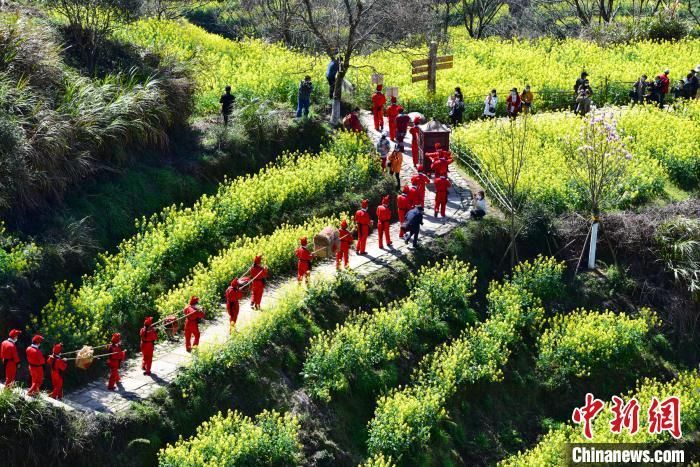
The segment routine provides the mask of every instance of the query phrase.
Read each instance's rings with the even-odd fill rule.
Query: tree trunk
[[[515,266],[516,260],[516,248],[515,244],[516,236],[515,215],[511,213],[510,220],[510,252],[511,268]]]
[[[345,63],[343,63],[338,72],[336,76],[336,81],[335,81],[332,106],[331,113],[331,124],[335,126],[340,124],[341,118],[341,111],[342,89],[343,82],[348,70],[348,65]]]
[[[596,255],[596,251],[598,234],[599,223],[596,217],[591,226],[591,234],[589,247],[588,270],[595,270]]]

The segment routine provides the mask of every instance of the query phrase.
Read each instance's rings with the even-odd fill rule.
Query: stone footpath
[[[192,354],[186,353],[182,337],[172,341],[160,341],[156,344],[151,376],[143,375],[140,365],[140,354],[131,354],[121,372],[121,380],[116,391],[106,390],[107,372],[105,367],[105,376],[65,395],[64,403],[77,410],[113,413],[125,410],[131,402],[145,399],[158,389],[173,382],[179,369],[190,362]],[[449,193],[446,219],[433,217],[434,195],[432,184],[427,187],[424,223],[420,235],[420,243],[424,244],[445,234],[467,220],[471,199],[471,190],[478,189],[476,182],[468,178],[453,164],[450,168],[450,178],[454,188]],[[407,254],[413,247],[408,245],[398,236],[400,226],[395,222],[391,228],[392,248],[378,249],[376,229],[367,241],[367,255],[350,254],[350,267],[361,276],[366,276]],[[295,282],[297,278],[289,278],[268,285],[262,300],[263,310],[251,310],[247,296],[242,300],[238,323],[239,328],[245,327],[268,309],[274,306],[286,286]],[[223,307],[216,318],[208,319],[201,327],[200,345],[205,346],[225,341],[229,334],[228,316]],[[415,171],[412,165],[410,135],[406,136],[403,168],[401,173],[402,185],[408,183]],[[312,279],[335,274],[335,262],[327,260],[313,266]],[[380,135],[373,130],[372,117],[368,111],[360,115],[370,137],[376,142]],[[48,377],[44,385],[51,385]],[[101,361],[96,365],[105,365]]]

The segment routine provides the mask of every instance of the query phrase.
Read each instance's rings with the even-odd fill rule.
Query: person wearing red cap
[[[387,245],[389,248],[392,244],[390,236],[390,231],[391,211],[389,206],[390,198],[387,194],[382,200],[382,203],[377,208],[376,212],[378,223],[378,238],[379,248],[383,250],[383,240],[385,236]]]
[[[420,117],[415,117],[413,121],[413,125],[410,130],[410,134],[412,135],[411,148],[413,163],[414,167],[417,167],[419,160],[419,131]]]
[[[307,286],[309,285],[310,273],[313,257],[313,253],[309,250],[307,237],[302,237],[300,240],[300,246],[295,250],[295,254],[298,260],[297,265],[297,276],[298,284],[301,285],[302,281],[305,280]]]
[[[387,118],[389,126],[389,136],[391,140],[396,142],[396,135],[397,131],[396,123],[396,119],[400,112],[401,107],[397,103],[396,97],[392,96],[391,99],[391,105],[387,108],[386,113]]]
[[[40,349],[40,345],[43,340],[43,337],[39,335],[35,335],[32,339],[32,344],[26,350],[26,355],[29,366],[30,374],[32,383],[30,388],[27,393],[28,396],[38,395],[44,378],[44,366],[46,362],[45,358]]]
[[[418,172],[412,176],[411,181],[412,185],[416,186],[418,192],[416,202],[413,204],[418,205],[425,205],[425,199],[426,185],[430,183],[430,179],[424,172],[424,167],[419,163],[417,167]]]
[[[400,231],[399,235],[402,239],[406,231],[405,230],[403,225],[405,221],[405,216],[408,211],[413,207],[410,203],[409,198],[409,187],[404,185],[402,193],[397,196],[397,206],[398,218],[400,225]]]
[[[122,361],[124,361],[126,352],[121,347],[121,333],[114,333],[112,336],[110,345],[107,352],[108,356],[107,364],[110,370],[110,374],[107,388],[110,390],[115,390],[116,383],[120,381],[119,369],[121,365]]]
[[[267,267],[261,266],[262,256],[259,255],[254,258],[254,263],[248,272],[252,280],[251,289],[251,307],[254,309],[259,310],[267,278],[269,273]]]
[[[445,216],[446,207],[448,196],[448,189],[452,186],[446,175],[441,175],[440,177],[436,177],[434,181],[436,193],[435,198],[435,217],[437,217],[439,212],[444,218]]]
[[[198,324],[200,320],[204,319],[205,315],[198,304],[200,299],[196,296],[192,296],[187,307],[183,311],[185,318],[185,326],[184,330],[185,336],[185,345],[187,352],[190,352],[192,347],[198,346],[200,335]],[[194,337],[194,342],[191,344],[192,337]]]
[[[374,128],[376,132],[382,131],[384,127],[383,118],[383,113],[384,107],[386,103],[386,98],[382,91],[383,86],[380,84],[378,84],[375,93],[373,93],[371,98],[372,102],[372,111],[374,119]]]
[[[226,302],[226,308],[229,316],[230,326],[230,333],[234,330],[240,308],[239,300],[243,298],[243,293],[240,289],[240,285],[239,279],[235,278],[230,282],[230,286],[226,290],[225,294]]]
[[[63,396],[62,386],[63,388],[63,372],[67,369],[68,365],[67,361],[61,357],[62,348],[62,344],[60,343],[54,345],[52,352],[47,361],[48,364],[51,370],[51,379],[53,388],[50,397],[56,399],[61,399]]]
[[[9,338],[2,342],[0,346],[0,358],[2,359],[5,369],[5,388],[7,389],[11,388],[15,380],[16,372],[20,359],[19,360],[16,344],[17,340],[22,331],[13,328],[9,333]]]
[[[149,316],[145,318],[143,326],[140,331],[140,348],[142,355],[142,366],[143,374],[147,375],[151,375],[151,370],[154,347],[154,344],[158,337],[158,331],[152,326],[153,318]]]
[[[364,199],[361,204],[361,209],[355,213],[355,221],[358,231],[358,239],[356,248],[357,254],[363,255],[366,251],[366,244],[371,223],[371,218],[368,212],[368,200]]]
[[[339,234],[340,247],[336,254],[336,270],[340,270],[341,259],[343,260],[344,266],[347,269],[349,262],[349,252],[350,246],[354,243],[354,239],[352,233],[347,229],[348,225],[347,220],[342,220],[340,228],[338,232]]]

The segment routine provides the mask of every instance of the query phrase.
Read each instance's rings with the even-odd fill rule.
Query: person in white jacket
[[[494,88],[486,97],[484,103],[485,104],[484,109],[483,116],[487,118],[494,118],[496,114],[496,110],[498,101],[497,93]]]

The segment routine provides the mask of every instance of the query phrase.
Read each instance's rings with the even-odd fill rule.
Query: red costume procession
[[[336,269],[340,270],[341,259],[342,260],[345,268],[347,268],[349,263],[349,252],[350,248],[354,242],[353,234],[347,229],[348,225],[346,220],[342,220],[340,228],[338,232],[339,234],[340,247],[336,254]]]
[[[372,111],[374,119],[374,127],[375,131],[382,131],[384,127],[383,118],[383,113],[384,107],[386,103],[386,98],[382,92],[382,85],[378,84],[376,90],[371,97],[372,103]]]
[[[44,378],[44,366],[46,362],[45,358],[39,347],[44,338],[39,335],[35,335],[32,339],[32,345],[26,349],[26,355],[29,366],[30,374],[32,383],[30,388],[27,393],[28,396],[37,395],[40,391],[41,386]]]
[[[0,358],[2,359],[5,370],[5,388],[11,388],[15,380],[17,367],[20,362],[16,346],[16,341],[22,331],[13,328],[9,333],[9,338],[2,342],[0,346]]]
[[[268,276],[268,268],[261,266],[262,256],[260,254],[254,258],[254,265],[248,270],[252,281],[251,288],[251,305],[253,309],[259,310],[263,293],[264,291],[266,280]]]
[[[413,125],[409,131],[412,136],[411,145],[412,158],[414,167],[417,167],[419,160],[419,130],[418,126],[420,123],[420,117],[414,117]]]
[[[405,232],[403,226],[405,219],[406,213],[413,207],[409,200],[409,187],[404,185],[402,193],[397,196],[397,207],[398,219],[400,226],[400,231],[399,236],[403,237]]]
[[[240,308],[239,300],[243,298],[243,292],[240,288],[240,281],[235,277],[231,282],[225,293],[227,314],[229,315],[230,332],[235,328]]]
[[[300,240],[300,246],[294,251],[297,258],[297,280],[300,285],[303,279],[306,281],[306,285],[308,286],[310,273],[313,257],[313,253],[308,248],[308,242],[307,237],[302,237]]]
[[[111,344],[108,348],[108,357],[107,364],[110,369],[110,374],[107,388],[110,390],[115,390],[116,383],[120,381],[119,369],[123,360],[125,359],[125,351],[120,347],[121,337],[120,333],[114,333],[111,340]]]
[[[391,104],[386,111],[386,115],[388,120],[389,128],[389,137],[392,141],[396,139],[396,118],[400,112],[400,106],[396,104],[397,100],[396,97],[391,96]]]
[[[379,248],[383,249],[383,241],[385,237],[387,247],[388,246],[392,246],[392,242],[390,236],[390,231],[391,211],[389,205],[390,199],[388,195],[382,199],[382,203],[377,208],[376,212],[378,223],[377,222],[378,230],[378,238]]]
[[[192,347],[198,346],[200,334],[199,328],[198,326],[199,320],[204,319],[205,315],[197,305],[199,301],[199,297],[192,296],[187,307],[184,309],[185,321],[185,343],[186,349],[189,353]],[[192,337],[194,337],[194,342],[191,344]]]
[[[61,343],[54,345],[52,352],[47,361],[51,370],[52,392],[50,393],[50,397],[56,399],[61,399],[63,396],[62,386],[63,388],[63,372],[68,368],[68,363],[61,357],[62,347]]]
[[[371,218],[368,212],[368,200],[364,199],[361,204],[361,209],[355,213],[355,221],[358,231],[358,239],[356,248],[357,254],[365,254],[366,250],[366,244],[371,223]]]
[[[445,216],[446,207],[448,196],[448,189],[452,186],[450,182],[444,174],[438,178],[435,179],[435,187],[436,191],[435,202],[435,216],[437,217],[439,212],[444,218]]]
[[[417,190],[417,197],[415,205],[425,205],[425,199],[426,185],[430,183],[430,179],[424,172],[423,166],[420,163],[417,167],[418,173],[411,177],[411,181],[412,185],[416,186]]]
[[[142,355],[142,369],[145,375],[150,375],[155,342],[157,340],[158,336],[157,330],[152,326],[153,321],[152,317],[145,317],[144,324],[140,331],[140,348]]]

